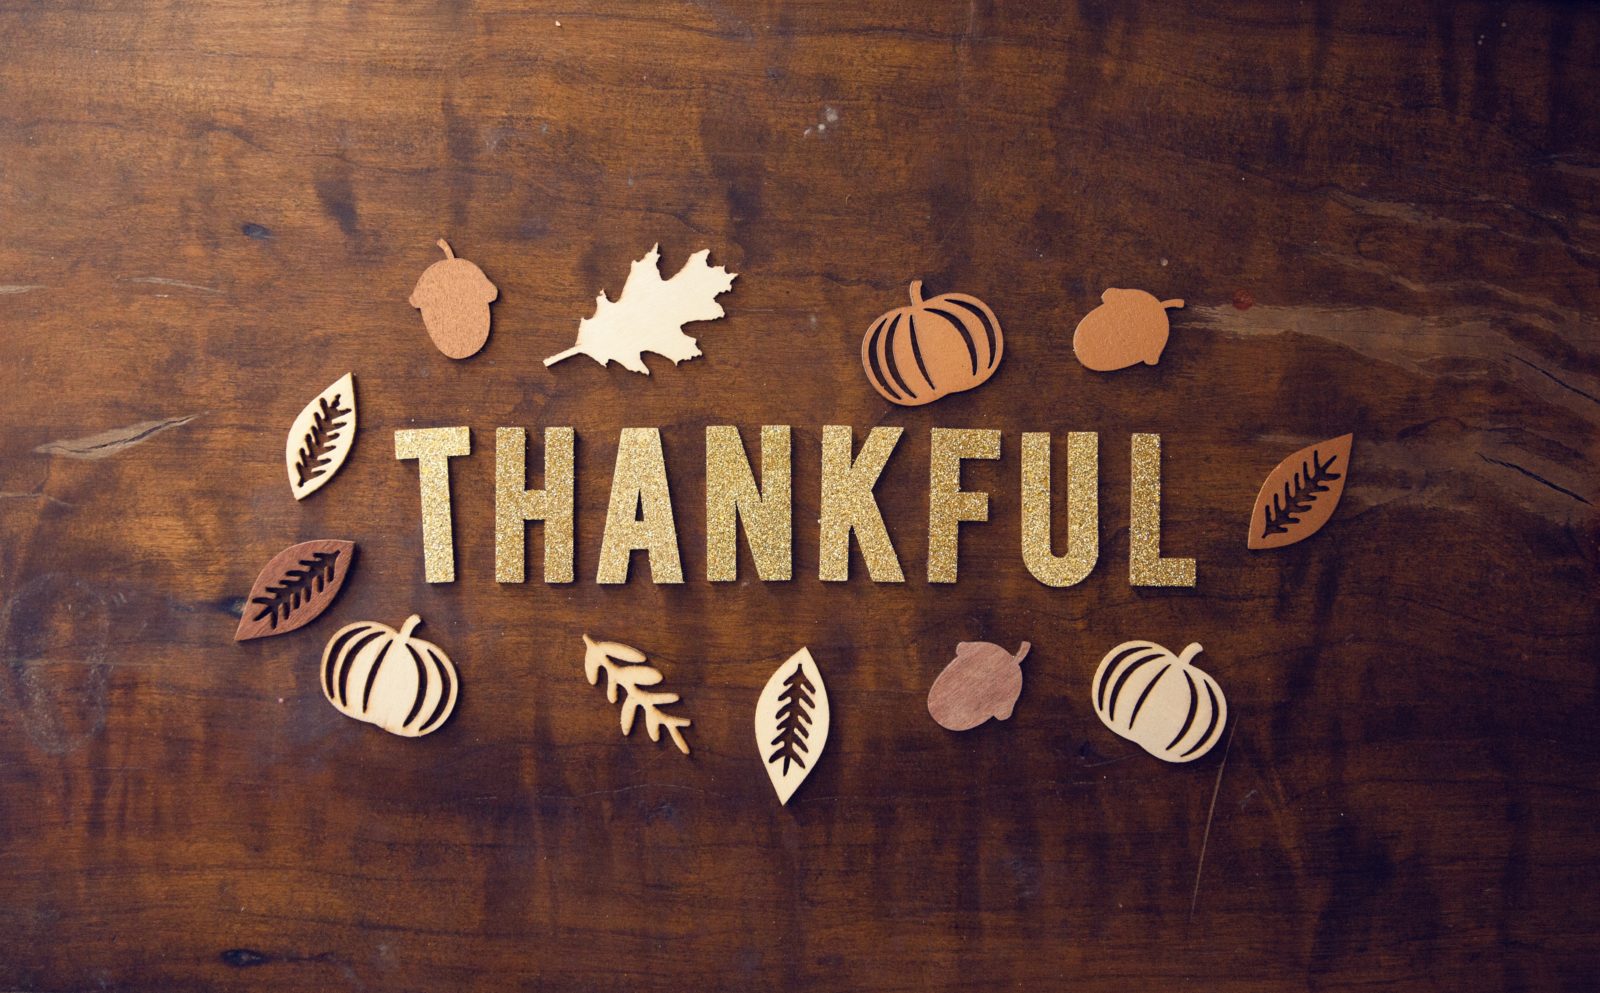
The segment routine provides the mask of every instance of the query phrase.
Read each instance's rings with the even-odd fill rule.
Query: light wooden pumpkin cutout
[[[590,684],[595,685],[603,672],[607,678],[606,689],[608,701],[617,703],[619,687],[624,691],[620,715],[620,726],[624,736],[629,735],[636,715],[643,712],[647,734],[653,742],[659,741],[661,732],[664,727],[680,751],[686,755],[691,752],[681,730],[691,724],[690,719],[668,713],[660,708],[679,702],[678,694],[654,691],[647,688],[658,684],[664,679],[659,669],[643,664],[647,657],[637,649],[620,643],[595,641],[584,633],[585,655],[585,674]]]
[[[767,773],[780,801],[784,805],[813,770],[825,747],[830,727],[830,708],[825,684],[808,648],[802,648],[776,669],[765,685],[756,707],[754,725],[757,746]]]
[[[1252,510],[1247,541],[1249,549],[1272,549],[1296,543],[1319,531],[1331,518],[1341,498],[1345,486],[1354,434],[1346,434],[1296,451],[1282,461],[1264,481]]]
[[[881,314],[870,326],[862,342],[862,365],[872,387],[891,403],[907,406],[923,405],[950,394],[973,389],[987,381],[997,369],[1003,354],[1003,332],[992,310],[976,297],[952,292],[924,300],[921,280],[909,284],[910,305]]]
[[[1021,664],[1032,646],[1024,640],[1015,654],[998,645],[986,642],[964,642],[958,644],[955,657],[938,676],[930,689],[927,704],[930,715],[941,726],[952,731],[965,731],[977,727],[990,719],[1005,720],[1010,717],[1024,685]]]
[[[1221,737],[1228,715],[1226,698],[1216,680],[1191,664],[1203,647],[1192,643],[1177,657],[1161,646],[1147,641],[1131,641],[1115,647],[1102,659],[1092,682],[1092,699],[1097,715],[1110,730],[1164,761],[1183,764],[1203,757]]]
[[[459,693],[459,679],[453,663],[436,644],[412,636],[422,618],[412,614],[399,631],[377,622],[357,622],[337,631],[324,648],[320,676],[325,697],[342,713],[400,736],[419,737],[438,729],[453,712]]]
[[[437,243],[447,257],[432,264],[419,279],[409,299],[410,305],[420,310],[428,333],[439,351],[453,359],[464,359],[478,352],[485,344],[490,332],[491,317],[489,306],[498,296],[498,289],[474,263],[456,256],[447,242],[441,238]]]
[[[642,354],[649,352],[664,356],[676,364],[702,355],[696,340],[683,332],[682,325],[722,318],[725,312],[715,298],[730,289],[737,274],[729,273],[724,266],[708,266],[709,248],[693,254],[676,274],[663,281],[659,268],[660,251],[656,244],[646,256],[634,262],[618,300],[611,301],[603,290],[597,297],[594,315],[581,320],[575,346],[543,360],[547,368],[577,354],[586,354],[603,366],[615,361],[630,371],[650,375]]]
[[[1083,318],[1075,330],[1073,340],[1074,352],[1081,364],[1094,371],[1115,371],[1140,363],[1156,365],[1170,336],[1167,309],[1184,307],[1183,299],[1160,300],[1143,290],[1108,288],[1102,295],[1102,304]]]
[[[326,484],[343,464],[351,449],[357,429],[356,399],[352,373],[346,373],[304,407],[291,426],[286,440],[285,459],[290,484],[295,499],[302,499]]]
[[[247,597],[235,635],[236,642],[288,633],[308,624],[329,607],[347,578],[355,553],[355,543],[344,540],[314,540],[296,544],[279,552],[262,568]]]

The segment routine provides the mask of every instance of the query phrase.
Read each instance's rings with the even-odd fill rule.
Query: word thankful
[[[759,482],[737,427],[720,425],[706,427],[706,580],[716,583],[737,580],[737,533],[741,524],[759,579],[783,582],[792,578],[791,428],[785,424],[761,427]],[[574,580],[575,432],[570,426],[544,429],[543,489],[527,489],[527,434],[524,428],[502,427],[496,431],[496,581],[524,583],[527,523],[542,522],[545,583],[565,583]],[[847,581],[852,535],[874,583],[900,583],[905,577],[873,491],[904,430],[898,427],[873,427],[857,451],[850,426],[830,425],[822,428],[819,579]],[[1049,433],[1023,433],[1021,441],[1021,553],[1029,572],[1048,587],[1067,587],[1085,580],[1098,562],[1098,434],[1074,431],[1067,436],[1066,551],[1058,556],[1052,546],[1052,441]],[[600,584],[626,583],[633,551],[645,551],[654,583],[682,583],[683,573],[659,428],[624,428],[620,433],[596,580]],[[988,520],[989,494],[960,488],[963,461],[1000,458],[1002,433],[997,429],[931,429],[927,579],[932,583],[956,582],[959,524]],[[463,426],[395,431],[396,459],[418,461],[426,580],[432,584],[455,581],[449,459],[470,455],[470,431]],[[1194,586],[1195,561],[1160,555],[1160,435],[1132,434],[1129,579],[1134,586]]]

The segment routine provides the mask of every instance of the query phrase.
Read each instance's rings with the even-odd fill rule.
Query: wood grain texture
[[[1600,966],[1597,441],[1600,405],[1600,10],[1568,4],[811,2],[14,3],[0,14],[0,988],[52,991],[404,990],[1551,990],[1587,988]],[[317,631],[231,644],[260,552],[323,533],[359,541],[363,566],[322,625],[421,612],[462,673],[460,707],[440,732],[407,742],[357,726],[321,699]],[[699,340],[706,357],[644,377],[586,362],[543,368],[642,247],[676,260],[704,247],[741,278]],[[775,583],[706,583],[701,489],[706,425],[794,425],[796,579]],[[1006,325],[1006,362],[984,387],[923,408],[892,407],[863,381],[861,335],[914,278],[981,296]],[[1171,768],[1101,728],[1087,697],[1097,659],[1128,637],[1207,646],[1206,669],[1227,687],[1232,730],[1205,760]],[[494,583],[493,429],[578,427],[578,583]],[[1102,559],[1087,582],[1059,591],[1030,579],[1017,554],[1020,431],[1101,431]],[[818,582],[815,531],[821,425],[907,427],[878,488],[908,583]],[[593,584],[618,429],[662,426],[688,582]],[[827,757],[790,804],[779,807],[750,746],[751,709],[767,675],[801,644],[825,667],[835,711]],[[1347,431],[1360,438],[1360,465],[1333,520],[1312,541],[1250,554],[1238,532],[1258,485],[1285,452]],[[619,737],[616,714],[581,677],[583,631],[599,629],[646,652],[694,707],[694,756]],[[964,525],[959,584],[925,584],[928,427],[1001,427],[1002,459],[968,464],[965,485],[992,492],[990,522]],[[923,698],[956,641],[1029,637],[1027,704],[1011,719],[953,737],[928,719]],[[405,297],[446,234],[496,279],[495,334],[469,363],[432,348]],[[361,437],[335,485],[298,505],[283,488],[282,439],[312,384],[346,368],[361,380]],[[455,466],[457,582],[423,582],[415,470],[386,456],[396,428],[470,424],[478,442]],[[1185,299],[1160,365],[1097,376],[1073,359],[1070,331],[1109,285]],[[1126,583],[1128,434],[1163,434],[1163,551],[1198,560],[1195,590],[1134,590]]]

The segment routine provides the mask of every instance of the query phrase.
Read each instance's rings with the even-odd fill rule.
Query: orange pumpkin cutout
[[[869,382],[887,401],[904,406],[920,406],[950,394],[973,389],[988,380],[998,367],[1004,348],[1000,324],[988,306],[971,295],[950,293],[924,300],[921,280],[910,283],[910,305],[887,312],[873,322],[862,342],[862,362]]]
[[[498,289],[473,262],[456,257],[446,240],[436,242],[446,255],[446,259],[433,263],[421,276],[409,300],[410,304],[421,311],[428,333],[438,349],[451,359],[464,359],[478,352],[485,344],[490,332],[489,304],[498,297]]]
[[[1115,371],[1141,363],[1154,366],[1159,360],[1169,337],[1169,324],[1166,309],[1184,307],[1183,299],[1161,300],[1142,290],[1109,288],[1102,294],[1102,304],[1083,318],[1074,332],[1073,349],[1081,364],[1094,371]]]

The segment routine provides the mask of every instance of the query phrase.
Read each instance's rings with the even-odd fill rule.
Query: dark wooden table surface
[[[1600,8],[1549,4],[761,3],[6,3],[0,14],[0,990],[349,990],[1592,990],[1600,969],[1597,473],[1600,371]],[[706,357],[642,377],[581,359],[541,366],[655,241],[669,268],[702,247],[739,274],[721,322],[694,327]],[[796,578],[778,583],[705,581],[703,427],[794,426]],[[860,373],[859,340],[914,278],[988,300],[1007,328],[1007,358],[988,386],[920,409],[890,408]],[[1233,707],[1227,742],[1192,766],[1160,764],[1100,726],[1087,696],[1104,651],[1130,638],[1201,644]],[[438,734],[406,741],[341,716],[321,698],[316,661],[329,634],[354,619],[398,624],[415,611],[463,672],[461,707]],[[578,429],[577,582],[494,581],[494,428]],[[1101,564],[1082,585],[1052,590],[1029,577],[1017,549],[1020,432],[1101,434]],[[878,492],[909,581],[817,580],[818,449],[823,424],[907,428]],[[594,583],[617,431],[662,427],[687,583]],[[829,752],[787,808],[776,804],[750,735],[755,698],[775,664],[808,644],[835,704]],[[255,571],[282,546],[318,536],[356,539],[361,561],[333,611],[297,634],[235,645],[232,630]],[[1323,533],[1280,552],[1247,552],[1244,521],[1262,477],[1292,449],[1351,430],[1358,438],[1348,492]],[[925,582],[929,427],[999,427],[1004,455],[965,474],[993,496],[991,523],[964,527],[958,584]],[[924,695],[959,640],[1033,641],[1016,717],[957,737],[931,723]],[[616,709],[582,675],[582,632],[638,645],[683,696],[694,754],[618,734]],[[406,296],[443,235],[501,287],[488,349],[463,363],[435,352]],[[1161,365],[1098,376],[1074,362],[1070,331],[1109,285],[1186,298]],[[416,466],[392,458],[397,428],[469,425],[474,453],[453,465],[458,581],[423,582]],[[283,437],[302,403],[352,369],[359,380],[360,439],[334,482],[297,504],[284,480]],[[1198,560],[1194,590],[1131,588],[1127,576],[1129,434],[1164,436],[1164,552]]]

